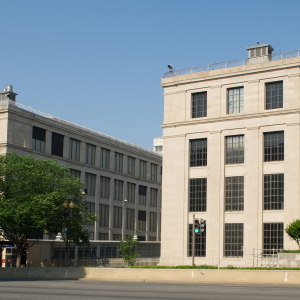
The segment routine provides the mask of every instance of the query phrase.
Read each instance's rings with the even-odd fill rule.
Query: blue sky
[[[246,47],[269,42],[277,52],[299,49],[299,17],[300,1],[229,1],[195,1],[191,0],[179,1],[160,0],[144,1],[59,0],[45,1],[21,0],[0,0],[1,14],[0,34],[1,38],[1,58],[0,89],[4,88],[9,84],[14,85],[14,91],[18,93],[17,101],[45,112],[147,148],[152,149],[153,138],[162,135],[163,111],[163,90],[160,84],[163,74],[168,71],[167,65],[171,63],[175,69],[214,63],[247,57]]]

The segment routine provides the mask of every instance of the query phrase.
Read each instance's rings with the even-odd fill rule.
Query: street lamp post
[[[64,217],[66,220],[66,227],[67,225],[66,232],[66,248],[65,261],[65,265],[66,269],[68,265],[69,251],[69,219],[72,218],[72,214],[74,206],[74,203],[71,201],[69,204],[66,202],[65,201],[63,205],[64,209]],[[69,206],[69,211],[68,209]]]

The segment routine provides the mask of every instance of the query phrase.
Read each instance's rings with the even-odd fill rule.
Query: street
[[[156,283],[134,282],[115,282],[93,281],[57,280],[51,280],[47,281],[43,280],[0,280],[0,300],[15,299],[20,299],[24,300],[29,299],[33,300],[37,299],[41,300],[48,299],[87,299],[91,300],[106,299],[112,300],[129,299],[194,299],[209,300],[213,299],[248,300],[253,299],[266,300],[270,299],[275,300],[289,299],[290,300],[299,299],[300,287],[288,286],[228,285],[207,285],[176,283]]]

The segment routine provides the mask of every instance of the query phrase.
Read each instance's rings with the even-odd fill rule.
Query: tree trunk
[[[16,267],[21,267],[21,254],[17,254],[16,263]]]

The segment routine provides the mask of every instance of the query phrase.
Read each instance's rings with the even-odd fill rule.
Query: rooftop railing
[[[54,120],[60,123],[66,124],[68,125],[87,132],[103,137],[107,139],[123,145],[131,147],[148,153],[154,155],[159,156],[163,156],[160,154],[145,148],[122,140],[108,135],[100,132],[72,122],[53,116],[49,114],[20,103],[14,101],[8,100],[0,100],[0,106],[14,106],[20,109],[22,109],[43,117]]]
[[[180,69],[172,71],[170,71],[164,74],[163,78],[173,77],[176,76],[196,73],[208,71],[213,70],[233,67],[238,66],[247,65],[251,59],[252,60],[257,63],[261,62],[278,60],[283,59],[300,56],[300,49],[298,50],[286,51],[284,52],[272,54],[260,57],[251,58],[247,58],[218,63],[188,68]]]

